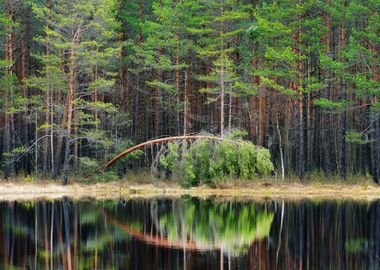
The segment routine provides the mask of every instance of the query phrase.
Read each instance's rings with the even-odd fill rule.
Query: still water
[[[184,197],[180,199],[144,199],[109,201],[84,200],[79,202],[71,200],[27,202],[0,202],[0,269],[206,269],[380,269],[380,202],[320,201],[306,201],[289,202],[280,200],[259,202],[243,200],[238,201],[215,198],[209,199],[199,199]]]

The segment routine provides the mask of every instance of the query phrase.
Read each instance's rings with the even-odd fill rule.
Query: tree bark
[[[338,171],[339,169],[339,174],[342,179],[346,179],[347,172],[346,165],[346,143],[345,139],[346,131],[346,106],[345,106],[339,117],[338,137],[339,143],[338,154],[339,162]],[[340,98],[341,102],[345,102],[346,98],[346,82],[344,76],[344,74],[340,80],[340,89],[341,87]],[[340,51],[345,45],[346,35],[345,26],[343,25],[341,26],[340,45]],[[343,57],[340,57],[342,62],[344,62]],[[345,13],[345,9],[343,12]]]
[[[329,113],[325,112],[323,113],[324,133],[323,131],[324,137],[324,166],[326,175],[329,176],[331,173],[331,142],[330,138],[331,136],[330,132],[329,117]],[[332,36],[331,29],[331,16],[327,14],[326,22],[327,26],[327,30],[326,45],[327,46],[326,53],[328,57],[332,57],[331,46],[331,34]],[[323,94],[324,98],[329,99],[329,94],[331,90],[331,85],[330,81],[331,73],[328,67],[325,70],[325,79],[327,82],[327,87],[324,92]],[[327,0],[327,5],[330,5],[330,0]]]
[[[73,39],[70,52],[70,61],[68,85],[68,100],[67,107],[68,105],[67,112],[67,123],[65,141],[64,165],[63,168],[63,183],[66,185],[68,182],[69,163],[71,158],[70,154],[71,134],[72,130],[73,108],[73,102],[75,90],[75,81],[76,73],[75,68],[76,62],[75,60],[76,54],[74,46],[75,46],[76,40]]]
[[[121,24],[121,28],[118,34],[118,43],[121,48],[119,56],[119,65],[118,74],[120,93],[119,92],[120,97],[120,101],[119,102],[122,113],[125,113],[127,109],[127,104],[126,106],[127,101],[126,76],[125,58],[126,52],[125,45],[123,44],[126,40],[127,38],[126,25],[126,21],[122,14],[124,9],[124,5],[125,1],[123,0],[118,0],[118,5],[119,11],[118,9],[120,19],[119,20]],[[124,135],[124,130],[122,132]]]
[[[139,93],[140,90],[141,89],[137,89],[136,93],[136,97],[137,103],[135,116],[136,118],[136,141],[138,142],[142,141],[143,127],[143,116],[144,98],[141,93]],[[139,65],[141,65],[142,42],[142,30],[140,26],[138,36],[138,49],[139,47],[138,53]],[[142,0],[140,0],[139,3],[139,19],[141,25],[143,21],[143,4]],[[141,86],[140,82],[140,78],[138,78],[138,82],[137,86],[138,88]],[[137,75],[140,77],[140,74]]]
[[[280,160],[281,164],[281,175],[283,182],[285,179],[285,172],[284,159],[283,155],[282,138],[280,128],[279,126],[278,113],[276,113],[276,127],[278,135],[279,141]]]
[[[346,163],[346,144],[345,140],[346,128],[346,113],[345,111],[340,113],[339,122],[339,137],[338,135],[339,141],[339,174],[342,179],[346,179],[347,174]],[[344,79],[342,79],[341,86],[341,96],[345,96],[345,92],[346,84]],[[342,97],[343,101],[344,97]]]
[[[184,97],[184,106],[183,123],[183,135],[185,136],[187,135],[189,122],[190,121],[188,109],[188,74],[189,73],[185,72],[184,84],[184,92],[185,90]]]
[[[49,149],[49,143],[51,148],[52,145],[50,140],[53,139],[53,131],[51,126],[50,129],[46,129],[45,132],[45,136],[49,134],[50,133],[51,138],[47,137],[44,141],[43,145],[42,172],[44,176],[46,176],[48,171]],[[49,125],[54,120],[49,118],[52,116],[51,100],[52,101],[51,97],[52,95],[50,87],[47,87],[50,89],[47,89],[45,97],[46,110],[45,115],[45,124]],[[48,40],[45,45],[45,56],[48,57],[49,53],[49,47]],[[47,6],[50,10],[52,4],[51,0],[47,0]],[[45,76],[47,80],[49,75],[47,71],[46,70],[46,72]],[[51,153],[49,154],[53,154],[53,150],[51,149]],[[52,163],[51,166],[55,166]],[[48,27],[48,25],[45,26]],[[46,38],[48,38],[47,35]]]
[[[299,145],[299,176],[301,180],[303,180],[305,172],[305,149],[304,126],[304,105],[303,94],[302,90],[300,90],[303,86],[303,69],[302,60],[299,59],[297,64],[298,72],[298,79],[299,107],[299,140],[300,138]],[[301,49],[302,44],[301,37],[302,32],[301,29],[298,29],[297,38],[297,52],[300,58],[302,54],[302,47]]]
[[[312,95],[309,91],[307,94],[307,103],[306,124],[306,140],[307,144],[306,157],[306,169],[307,171],[311,171],[313,166],[313,131],[312,123],[313,125],[312,112],[312,106],[313,102],[312,99]],[[310,80],[311,75],[311,58],[310,51],[308,56],[307,73],[307,80],[310,85],[311,79]]]
[[[158,139],[154,139],[134,146],[124,151],[116,156],[108,162],[96,170],[98,172],[103,172],[109,167],[113,165],[116,161],[134,151],[147,146],[152,145],[158,144],[166,142],[182,140],[191,140],[204,139],[217,140],[222,141],[220,140],[229,141],[235,143],[237,143],[236,142],[226,139],[222,137],[210,136],[195,136],[188,135],[190,136],[179,136],[162,138]]]
[[[223,51],[221,56],[220,71],[220,85],[221,89],[220,98],[220,133],[222,138],[224,136],[225,118],[224,112],[225,94],[225,77],[224,79],[225,73],[224,75],[225,69],[225,64],[224,66],[225,56]],[[221,20],[220,23],[220,27],[221,47],[221,51],[225,50],[224,49],[224,38],[223,40],[224,32],[224,27],[223,20]],[[224,12],[224,0],[221,1],[220,10],[221,16],[223,16]]]
[[[14,134],[11,133],[13,122],[13,113],[9,112],[11,104],[10,100],[13,94],[13,87],[11,84],[5,92],[5,102],[4,109],[5,113],[4,120],[4,152],[9,154],[13,146],[13,142],[12,138]],[[13,46],[12,42],[13,28],[11,25],[7,24],[4,28],[8,31],[5,35],[5,40],[4,44],[5,48],[5,60],[12,64],[13,58]],[[14,172],[14,164],[9,157],[5,158],[4,177],[6,179],[11,176]],[[9,19],[13,18],[12,17],[10,4],[9,0],[5,0],[4,5],[5,13],[5,17]],[[9,64],[5,71],[8,76],[13,76],[13,65]]]
[[[179,68],[180,62],[180,42],[179,29],[177,29],[175,34],[176,44],[176,52],[175,61],[176,65],[175,76],[176,98],[177,106],[177,110],[176,115],[177,113],[177,134],[181,134],[181,113],[180,94],[180,66]]]
[[[380,164],[380,118],[378,112],[374,111],[372,117],[372,137],[373,141],[371,146],[372,168],[372,173],[373,181],[377,184],[379,184]],[[374,62],[371,66],[370,71],[372,76],[371,81],[378,82],[380,78],[379,70],[379,66]],[[375,44],[371,44],[370,50],[374,54],[378,55],[379,49]],[[372,105],[378,102],[376,95],[372,95]]]

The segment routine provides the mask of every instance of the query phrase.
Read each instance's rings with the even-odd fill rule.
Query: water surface
[[[0,269],[198,269],[380,269],[380,202],[326,201],[303,201],[293,202],[268,200],[263,202],[230,200],[215,198],[202,200],[189,197],[178,199],[144,199],[109,201],[86,200],[73,202],[69,200],[28,202],[0,202]]]

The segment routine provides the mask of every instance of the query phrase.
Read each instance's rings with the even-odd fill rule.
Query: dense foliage
[[[227,177],[230,178],[237,178],[252,179],[260,175],[267,175],[273,171],[273,165],[270,159],[270,154],[267,149],[253,145],[252,143],[233,136],[226,136],[226,139],[222,141],[216,141],[208,139],[201,139],[197,140],[190,145],[181,145],[177,143],[169,143],[168,148],[160,157],[160,164],[164,173],[174,178],[183,179],[183,184],[187,186],[195,186],[201,184],[209,184],[213,185]]]
[[[0,157],[1,169],[5,178],[13,177],[21,174],[56,178],[61,175],[67,182],[69,173],[75,173],[84,166],[101,163],[117,152],[124,143],[135,144],[155,137],[204,132],[223,135],[226,130],[243,129],[248,131],[248,140],[255,144],[269,149],[274,166],[279,175],[297,174],[302,179],[316,171],[321,171],[328,177],[336,173],[343,179],[352,174],[371,175],[376,183],[380,174],[380,107],[379,103],[380,85],[379,57],[380,43],[380,0],[243,0],[190,0],[184,1],[162,0],[0,0]],[[192,169],[187,165],[186,179],[194,182],[212,179],[216,173],[252,176],[259,168],[231,166],[236,160],[257,155],[250,145],[240,156],[233,155],[222,161],[211,157],[208,170]],[[184,163],[191,164],[209,156],[201,154],[203,148],[210,147],[213,153],[224,154],[233,146],[224,143],[203,145],[199,141],[189,152]],[[151,165],[156,153],[154,147],[146,150],[145,159],[118,165],[118,173],[122,174],[131,167]]]

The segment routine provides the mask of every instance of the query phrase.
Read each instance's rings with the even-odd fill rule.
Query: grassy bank
[[[11,181],[2,180],[0,187],[0,201],[45,199],[57,199],[65,197],[78,200],[86,198],[105,199],[112,199],[142,197],[146,198],[163,196],[174,197],[179,197],[183,195],[188,195],[198,197],[202,197],[215,196],[225,198],[240,198],[257,200],[270,199],[287,199],[291,200],[310,199],[320,199],[371,200],[380,199],[380,187],[371,183],[370,181],[364,180],[359,184],[348,182],[320,183],[315,181],[302,183],[290,180],[285,182],[264,180],[253,182],[239,181],[232,183],[227,181],[214,188],[204,186],[192,188],[183,188],[178,183],[166,181],[156,181],[152,182],[148,177],[143,181],[139,180],[139,182],[130,179],[130,181],[120,181],[104,183],[83,183],[75,182],[63,187],[60,183],[45,180],[28,182],[23,179],[15,179]]]

